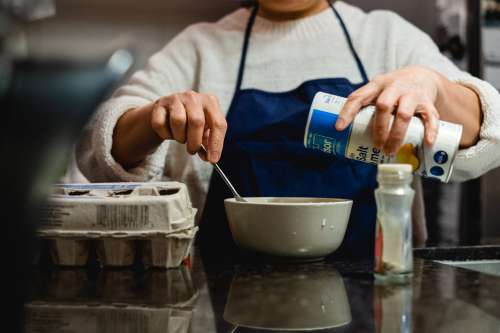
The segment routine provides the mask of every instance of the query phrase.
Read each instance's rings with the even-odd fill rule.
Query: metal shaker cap
[[[378,167],[378,172],[377,179],[379,182],[388,182],[407,181],[411,181],[413,176],[412,177],[412,173],[413,167],[409,164],[379,164]]]

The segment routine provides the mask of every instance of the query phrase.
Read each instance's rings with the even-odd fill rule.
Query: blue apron
[[[257,12],[257,8],[253,9],[246,29],[235,93],[227,115],[228,129],[225,139],[220,165],[242,196],[332,197],[353,199],[354,203],[345,239],[341,247],[335,254],[344,257],[361,259],[372,258],[374,249],[374,235],[376,210],[373,193],[376,183],[376,167],[310,150],[304,148],[303,139],[310,105],[315,94],[320,91],[345,97],[368,82],[366,71],[354,48],[348,31],[340,15],[331,4],[334,13],[344,33],[346,41],[356,62],[363,79],[361,83],[353,84],[346,78],[330,78],[307,81],[291,91],[276,93],[253,89],[241,89],[250,36]],[[200,225],[199,241],[203,252],[208,251],[227,253],[236,250],[231,237],[224,209],[223,199],[233,197],[218,175],[213,174],[211,180],[204,212]]]

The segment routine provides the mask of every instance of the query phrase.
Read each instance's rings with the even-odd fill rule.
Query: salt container
[[[375,195],[377,207],[377,218],[375,248],[375,275],[378,280],[394,280],[403,281],[410,277],[413,269],[411,209],[414,196],[414,191],[410,186],[412,179],[412,169],[411,165],[405,164],[383,164],[378,166],[378,174],[377,178],[379,186],[375,191]]]
[[[442,121],[438,122],[438,133],[433,145],[424,144],[425,127],[421,119],[417,117],[412,117],[401,148],[395,155],[388,155],[374,145],[372,134],[373,117],[376,111],[375,106],[371,105],[361,109],[351,124],[344,131],[336,131],[335,126],[340,113],[347,102],[347,98],[319,92],[315,96],[311,106],[304,137],[304,144],[306,148],[319,151],[328,154],[370,164],[403,163],[412,165],[414,171],[424,177],[436,179],[446,183],[450,180],[453,170],[454,161],[458,151],[463,129],[461,125]],[[391,122],[395,121],[393,116]]]

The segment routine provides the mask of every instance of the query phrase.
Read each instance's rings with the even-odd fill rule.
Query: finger
[[[159,137],[164,140],[170,139],[172,136],[167,121],[167,112],[165,108],[158,102],[156,102],[153,107],[150,120],[152,128]]]
[[[208,141],[210,134],[210,127],[209,129],[206,125],[205,128],[202,142],[205,147],[208,146]]]
[[[205,115],[207,126],[210,129],[208,139],[207,145],[208,155],[207,157],[210,162],[215,163],[219,161],[222,151],[223,147],[224,139],[227,129],[227,123],[225,118],[220,109],[219,103],[216,97],[211,95],[204,95],[204,105]]]
[[[205,115],[204,115],[202,102],[197,93],[189,91],[189,92],[183,93],[181,99],[183,103],[186,110],[187,118],[187,149],[190,154],[194,154],[198,152],[200,148],[202,141],[205,124]]]
[[[425,143],[429,145],[435,144],[434,143],[438,134],[439,124],[439,114],[433,103],[429,103],[418,107],[417,113],[420,114],[424,124],[425,132]]]
[[[210,131],[210,129],[206,128],[205,129],[202,141],[203,144],[206,148],[208,145],[208,139]],[[199,156],[203,161],[208,162],[209,162],[207,156],[207,155],[203,149],[201,149],[198,153]]]
[[[406,95],[401,97],[399,101],[397,110],[396,115],[387,139],[384,146],[384,151],[388,154],[395,154],[403,143],[407,130],[412,118],[415,113],[416,108],[418,104],[416,100],[412,95]]]
[[[376,101],[376,110],[373,117],[373,133],[372,131],[374,146],[382,150],[388,137],[389,131],[389,127],[393,112],[396,106],[398,100],[400,96],[396,89],[388,88],[383,91],[378,97]]]
[[[378,95],[381,91],[382,87],[379,83],[375,82],[371,82],[366,85],[352,93],[348,98],[346,103],[339,114],[336,124],[336,130],[341,131],[348,127],[360,109],[370,104]]]
[[[186,143],[187,121],[186,109],[178,96],[174,96],[171,101],[168,108],[170,128],[172,132],[173,138],[177,141],[181,143]]]

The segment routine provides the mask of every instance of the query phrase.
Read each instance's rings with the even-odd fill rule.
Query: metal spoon
[[[228,186],[236,200],[236,201],[243,202],[248,202],[244,198],[240,196],[232,184],[222,170],[217,163],[212,163],[214,167],[225,183]],[[201,144],[201,149],[204,153],[206,157],[208,153],[208,152],[206,148],[202,145]]]

